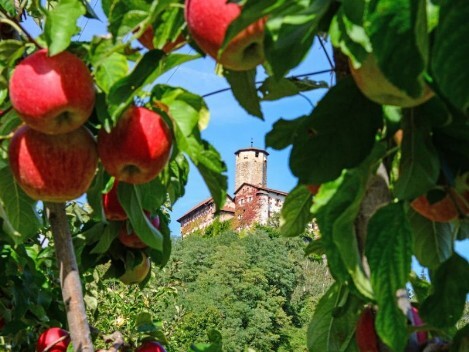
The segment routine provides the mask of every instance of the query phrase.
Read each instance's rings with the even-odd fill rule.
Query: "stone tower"
[[[250,148],[242,149],[235,152],[236,158],[235,191],[244,183],[249,183],[256,186],[266,187],[267,183],[267,157],[269,154],[264,150],[256,148],[251,146]]]

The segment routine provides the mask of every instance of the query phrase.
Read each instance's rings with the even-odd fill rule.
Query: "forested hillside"
[[[126,287],[113,280],[103,281],[95,288],[98,299],[95,313],[99,312],[99,318],[91,324],[103,331],[121,330],[127,340],[137,339],[137,326],[141,331],[156,328],[144,324],[145,320],[155,323],[168,340],[170,351],[189,351],[194,342],[202,343],[217,340],[221,337],[224,351],[243,351],[250,348],[256,351],[306,351],[306,329],[316,303],[332,283],[325,264],[304,255],[305,239],[297,238],[291,239],[279,238],[273,227],[259,227],[240,234],[215,226],[203,234],[193,234],[182,240],[176,240],[170,262],[163,270],[155,269],[149,283],[141,291],[136,287]]]

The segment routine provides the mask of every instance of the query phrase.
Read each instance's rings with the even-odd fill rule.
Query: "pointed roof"
[[[179,218],[175,221],[180,222],[186,217],[200,208],[204,206],[205,206],[209,205],[214,202],[213,198],[209,197],[202,201],[197,204],[191,208]],[[230,206],[225,203],[224,207],[220,211],[226,212],[230,212],[234,213],[234,206]],[[227,199],[228,198],[233,202],[234,202],[233,198],[229,195],[227,195]]]
[[[282,195],[288,195],[288,193],[283,191],[277,190],[270,188],[265,187],[244,182],[244,183],[235,190],[234,194],[236,197],[236,195],[239,191],[241,189],[246,185],[256,188],[256,189],[266,191],[270,193],[274,193]]]
[[[249,151],[259,152],[263,153],[268,156],[269,154],[268,152],[262,149],[254,147],[251,147],[247,148],[243,148],[238,150],[233,154],[237,155],[242,152]]]

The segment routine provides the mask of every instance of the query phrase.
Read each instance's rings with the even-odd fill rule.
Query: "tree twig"
[[[106,343],[112,343],[112,346],[106,351],[109,352],[118,352],[120,348],[124,345],[124,339],[122,334],[118,331],[117,331],[113,333],[112,334],[103,336],[103,340],[104,339]]]
[[[16,31],[20,33],[20,32],[24,34],[28,41],[32,43],[39,49],[43,48],[42,47],[25,29],[17,19],[10,17],[6,11],[1,7],[0,8],[0,12],[3,16],[5,18],[1,19],[0,18],[0,22],[1,22],[5,23],[13,27]]]
[[[73,244],[69,226],[66,215],[64,203],[45,203],[48,217],[51,226],[60,273],[60,282],[67,315],[68,325],[74,350],[77,352],[93,352],[94,348],[92,343],[90,331],[87,319],[81,283]]]

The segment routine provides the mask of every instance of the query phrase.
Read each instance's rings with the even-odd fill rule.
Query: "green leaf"
[[[5,10],[8,12],[9,16],[13,17],[13,18],[17,16],[17,13],[15,5],[15,0],[0,0],[0,6]]]
[[[8,66],[13,66],[17,59],[19,59],[23,54],[25,50],[25,43],[21,41],[15,40],[6,40],[4,39],[0,41],[0,61],[4,63]]]
[[[101,61],[99,65],[95,67],[95,77],[97,85],[106,93],[109,93],[111,87],[119,80],[123,78],[127,75],[128,71],[128,62],[126,57],[118,53],[114,53],[105,59]]]
[[[310,1],[291,2],[291,6],[288,11],[283,11],[281,16],[270,18],[266,25],[268,29],[265,41],[265,53],[275,77],[280,78],[284,76],[287,72],[298,65],[304,58],[311,48],[321,20],[328,10],[332,2],[331,0],[308,0]]]
[[[106,227],[105,225],[103,232],[102,232],[98,242],[90,252],[92,254],[102,254],[107,252],[115,238],[117,238],[122,223],[118,222],[110,222]]]
[[[433,222],[424,217],[412,210],[410,210],[409,216],[414,238],[413,251],[420,264],[430,269],[435,269],[443,262],[453,255],[453,237],[454,227],[449,223]]]
[[[313,217],[310,211],[313,201],[312,195],[306,187],[305,185],[299,184],[288,194],[282,207],[280,219],[280,232],[282,236],[289,237],[297,236],[304,232],[307,226],[312,220]]]
[[[137,316],[135,320],[135,325],[137,329],[138,332],[150,333],[159,330],[153,323],[152,317],[150,313],[144,312],[140,312]]]
[[[376,168],[384,154],[385,150],[383,145],[377,144],[370,157],[357,168],[345,172],[335,185],[335,191],[331,192],[329,187],[321,186],[315,198],[315,205],[312,209],[315,211],[323,240],[330,243],[326,250],[327,256],[335,257],[335,269],[343,268],[353,280],[356,287],[363,296],[374,298],[371,286],[362,266],[355,228],[356,219],[359,214],[362,200],[366,193],[369,177],[376,172]]]
[[[420,302],[421,302],[429,296],[431,287],[430,283],[422,277],[418,277],[415,272],[411,272],[410,278],[410,282],[412,286],[413,291],[419,303]]]
[[[286,0],[278,0],[274,1],[268,0],[247,0],[243,5],[243,10],[239,16],[231,23],[226,32],[223,44],[221,49],[223,50],[232,39],[240,32],[251,24],[268,15],[272,17],[276,14],[280,14],[285,13],[290,6],[292,8],[293,2]]]
[[[307,78],[303,79],[293,78],[282,78],[278,80],[272,77],[268,77],[262,84],[259,88],[259,90],[262,94],[262,100],[267,101],[277,100],[282,98],[299,94],[300,92],[323,88],[328,88],[328,84],[323,81],[313,81]]]
[[[39,228],[42,226],[41,221],[36,209],[37,203],[25,194],[14,180],[9,168],[0,168],[0,218],[3,218],[3,229],[13,240],[17,244],[23,243],[25,240],[38,233]]]
[[[313,111],[310,118],[306,120],[293,144],[290,160],[290,167],[294,175],[298,177],[302,184],[321,184],[332,180],[338,177],[343,169],[355,167],[366,158],[374,145],[376,133],[383,123],[383,115],[381,107],[365,98],[354,84],[353,79],[350,77],[342,80],[328,92]]]
[[[358,300],[348,293],[345,288],[337,283],[334,283],[322,297],[316,306],[313,317],[308,327],[307,336],[307,343],[308,351],[312,352],[321,351],[335,351],[358,352],[355,340],[355,327],[360,306]],[[346,303],[344,307],[340,307],[339,303],[344,300],[344,295]],[[338,308],[341,308],[341,314],[337,314]]]
[[[126,35],[130,33],[142,22],[147,18],[154,8],[149,1],[131,0],[114,0],[110,1],[111,7],[103,6],[103,7],[108,18],[108,29],[111,34],[118,39],[122,39]]]
[[[263,119],[263,116],[260,105],[260,99],[257,93],[255,78],[256,76],[256,71],[255,69],[247,71],[232,71],[224,68],[223,74],[229,83],[232,89],[232,92],[239,104],[250,114]]]
[[[173,42],[177,39],[185,25],[186,25],[184,17],[184,8],[181,6],[176,6],[172,7],[168,6],[166,10],[158,15],[152,24],[153,32],[154,32],[153,43],[155,48],[162,48],[168,43]]]
[[[131,226],[145,244],[163,253],[163,236],[158,229],[153,226],[145,215],[142,209],[141,196],[135,186],[121,182],[118,186],[118,197],[121,204],[128,216]]]
[[[127,102],[132,98],[137,89],[146,83],[150,83],[146,80],[157,68],[161,59],[164,57],[164,53],[159,50],[150,50],[143,56],[129,75],[125,76],[116,82],[111,88],[109,92],[108,99],[109,103],[116,105],[124,101]]]
[[[355,9],[364,6],[364,1],[347,0],[343,2],[343,7],[339,9],[332,21],[329,32],[332,44],[337,47],[355,63],[364,61],[368,54],[372,50],[370,41],[362,25],[363,23],[362,15],[354,15],[360,18],[353,22],[346,14],[346,9],[349,8]],[[358,2],[361,6],[356,6]]]
[[[85,6],[86,10],[86,12],[84,16],[90,19],[94,19],[99,20],[99,18],[95,11],[94,12],[94,7],[96,4],[92,7],[88,1],[86,0],[80,0],[81,3]]]
[[[114,120],[125,110],[142,88],[152,83],[161,75],[171,69],[186,62],[199,57],[198,55],[191,55],[173,54],[167,57],[162,50],[149,50],[142,58],[130,74],[120,79],[111,87],[108,98],[108,103],[115,104],[111,108],[111,113]]]
[[[402,153],[399,169],[399,177],[395,185],[395,193],[398,199],[413,199],[434,187],[438,178],[440,171],[440,163],[438,158],[438,154],[432,142],[432,129],[428,122],[428,117],[413,110],[412,112],[405,115],[402,124],[403,128]]]
[[[469,28],[467,25],[467,19],[469,15],[469,3],[464,0],[441,1],[441,6],[439,14],[439,23],[436,29],[435,40],[433,47],[431,67],[437,84],[443,95],[465,114],[469,113],[469,96],[467,86],[469,79],[469,73],[466,67],[467,60],[466,60],[469,49],[469,42],[466,40],[469,36]]]
[[[96,221],[103,221],[105,218],[102,205],[102,199],[103,195],[102,192],[104,184],[104,169],[100,166],[91,184],[86,193],[86,197],[89,204],[93,210],[92,214],[92,218]]]
[[[197,141],[193,140],[194,144],[197,144],[199,149],[196,153],[188,154],[192,161],[196,166],[205,182],[214,200],[217,211],[221,209],[226,201],[227,190],[227,177],[225,173],[227,169],[226,166],[217,150],[205,140]],[[191,152],[195,149],[191,148]]]
[[[208,119],[208,110],[206,104],[200,97],[188,92],[181,88],[175,88],[163,85],[154,86],[151,97],[169,106],[169,112],[173,119],[174,123],[174,133],[178,149],[187,155],[197,168],[202,176],[214,200],[217,210],[221,209],[226,199],[227,189],[226,165],[222,160],[220,155],[213,146],[201,138],[200,134],[201,120],[204,124]],[[187,168],[187,164],[182,166],[183,170]]]
[[[377,210],[370,220],[368,226],[368,232],[365,250],[371,273],[371,282],[379,308],[375,324],[378,333],[383,342],[394,351],[404,351],[407,339],[406,317],[397,305],[399,290],[405,290],[411,267],[412,247],[412,232],[402,203],[392,203]]]
[[[44,31],[44,35],[48,48],[48,54],[51,56],[55,55],[65,50],[70,45],[72,36],[77,33],[79,29],[76,24],[78,19],[86,13],[86,10],[80,0],[60,0],[56,6],[50,11],[46,13],[46,19]]]
[[[423,91],[424,81],[423,77],[429,56],[426,11],[426,0],[374,0],[369,2],[364,21],[367,33],[370,38],[373,49],[373,54],[376,58],[380,69],[389,81],[412,97],[419,97]]]
[[[469,292],[469,264],[467,260],[455,253],[437,269],[432,279],[433,293],[421,304],[420,311],[420,315],[425,322],[438,328],[448,328],[453,326],[459,320],[463,313],[466,301],[466,296]]]
[[[270,147],[277,150],[281,150],[286,148],[290,145],[294,143],[298,133],[300,133],[300,129],[304,126],[305,122],[308,118],[308,116],[303,116],[292,120],[288,120],[280,119],[274,123],[272,130],[265,135],[265,141],[266,147]]]

